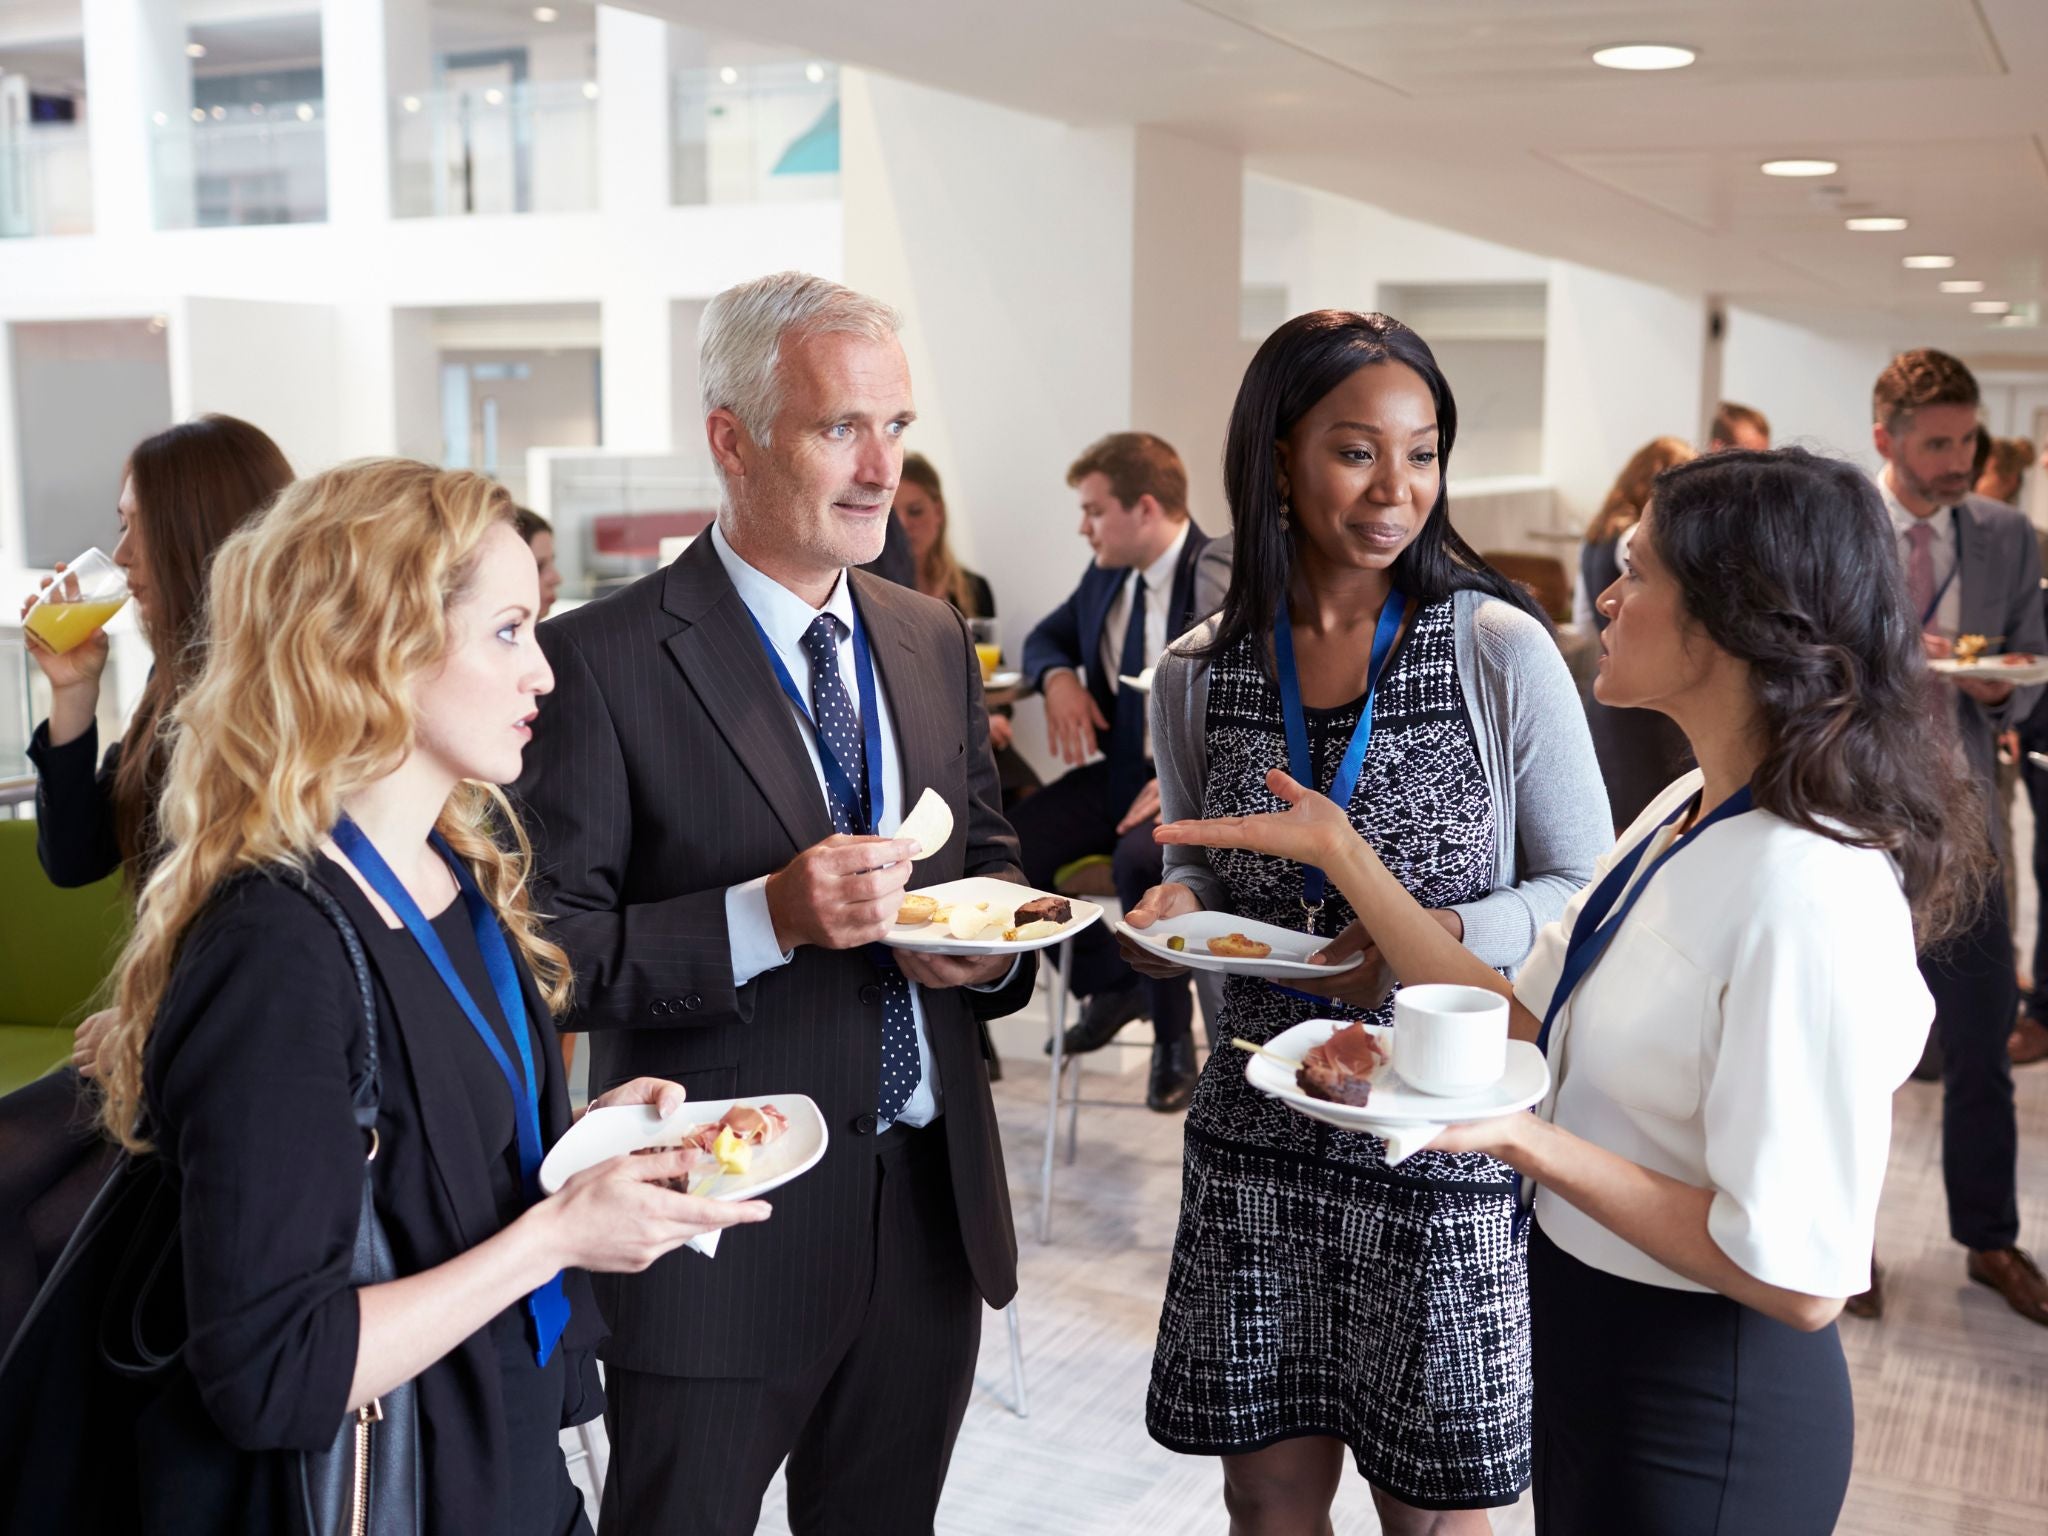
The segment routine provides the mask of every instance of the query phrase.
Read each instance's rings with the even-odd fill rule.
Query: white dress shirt
[[[1187,540],[1190,523],[1185,519],[1177,536],[1161,556],[1141,571],[1133,567],[1127,574],[1107,612],[1102,634],[1098,637],[1098,662],[1113,694],[1119,691],[1123,645],[1137,578],[1142,574],[1147,587],[1144,638],[1146,667],[1155,666],[1167,643],[1177,637],[1167,632],[1176,569]]]
[[[808,698],[810,666],[800,640],[821,611],[840,619],[838,662],[847,697],[860,706],[851,633],[856,613],[847,578],[843,572],[828,601],[819,610],[747,562],[734,551],[716,523],[710,533],[714,549],[743,602],[766,633],[789,676]],[[765,891],[768,875],[727,888],[726,909],[735,989],[794,958],[777,943]],[[879,836],[892,836],[905,812],[901,760],[885,693],[878,681],[875,700],[882,751],[883,808],[872,831]],[[928,1039],[920,986],[910,984],[921,1077],[897,1121],[910,1126],[927,1126],[943,1109]],[[826,783],[810,715],[783,696],[796,720],[823,800]],[[975,990],[999,990],[1015,974],[1015,962],[1009,976]]]
[[[1889,855],[1836,842],[1761,810],[1713,825],[1658,873],[1554,1023],[1548,1051],[1554,1084],[1539,1112],[1560,1126],[1633,1162],[1713,1192],[1708,1232],[1733,1263],[1765,1283],[1817,1296],[1845,1298],[1868,1288],[1876,1208],[1887,1165],[1892,1096],[1918,1061],[1935,1005],[1919,973],[1908,904]],[[1534,1210],[1547,1236],[1587,1265],[1645,1284],[1701,1290],[1545,1188],[1537,1190]],[[1541,1019],[1563,968],[1567,936],[1594,887],[1587,887],[1540,935],[1515,987],[1518,998]],[[1700,788],[1697,770],[1660,795],[1598,867],[1594,882]],[[1673,839],[1666,828],[1639,861],[1632,887]]]
[[[1925,522],[1934,532],[1930,547],[1934,584],[1939,597],[1933,618],[1924,620],[1918,612],[1913,618],[1927,630],[1952,639],[1961,632],[1961,579],[1952,579],[1959,557],[1954,507],[1941,507],[1924,520],[1907,509],[1893,491],[1888,471],[1880,473],[1877,480],[1891,518],[1902,569],[1910,570],[1911,543],[1907,530]]]

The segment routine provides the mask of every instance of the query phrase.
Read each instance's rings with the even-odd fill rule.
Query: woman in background
[[[292,481],[292,469],[273,441],[257,427],[235,418],[209,414],[154,435],[134,447],[119,479],[117,506],[121,532],[111,558],[123,570],[154,665],[123,737],[100,755],[97,717],[110,644],[105,629],[60,655],[26,631],[27,647],[51,685],[51,712],[30,740],[29,755],[38,775],[37,852],[46,874],[57,887],[84,887],[123,869],[131,892],[139,891],[157,857],[157,799],[168,755],[161,728],[198,667],[208,568],[219,544]],[[90,1130],[91,1110],[82,1100],[80,1076],[91,1077],[109,1011],[86,1017],[74,1034],[72,1064],[0,1099],[0,1341],[10,1338],[111,1165],[112,1151]]]
[[[537,513],[519,506],[515,511],[515,528],[532,552],[538,568],[540,603],[538,618],[545,619],[554,605],[562,584],[562,578],[556,562],[556,538],[551,524]]]
[[[1650,799],[1691,766],[1691,755],[1681,732],[1666,718],[1651,711],[1614,709],[1589,694],[1585,700],[1589,727],[1607,791],[1613,827],[1628,827]],[[1694,459],[1694,450],[1681,439],[1666,436],[1652,440],[1630,458],[1585,531],[1581,555],[1581,577],[1574,613],[1583,631],[1589,622],[1595,634],[1604,631],[1608,620],[1593,601],[1616,582],[1626,542],[1648,501],[1652,483],[1659,472]]]

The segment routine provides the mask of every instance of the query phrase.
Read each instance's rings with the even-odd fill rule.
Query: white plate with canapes
[[[689,1171],[689,1192],[720,1200],[752,1199],[788,1183],[818,1164],[830,1138],[817,1103],[801,1092],[709,1101],[691,1101],[665,1119],[650,1105],[628,1105],[590,1109],[551,1149],[538,1171],[542,1190],[551,1195],[576,1174],[619,1155],[694,1145],[700,1150],[699,1166]]]
[[[1373,1132],[1475,1122],[1525,1110],[1541,1101],[1551,1084],[1546,1060],[1530,1041],[1508,1040],[1505,1069],[1495,1083],[1457,1096],[1425,1093],[1402,1080],[1389,1059],[1372,1073],[1368,1103],[1355,1106],[1316,1097],[1299,1086],[1299,1063],[1313,1049],[1325,1043],[1346,1021],[1310,1018],[1265,1041],[1264,1051],[1247,1057],[1246,1078],[1253,1087],[1306,1116],[1340,1128]],[[1366,1023],[1361,1027],[1391,1052],[1395,1029]]]
[[[986,692],[1006,691],[1019,687],[1023,681],[1023,674],[1016,670],[998,670],[991,673],[985,680],[984,687]]]
[[[1982,656],[1970,661],[1943,658],[1930,660],[1929,667],[1937,674],[1950,679],[1968,679],[2007,683],[2016,686],[2031,686],[2048,681],[2048,658],[2026,653],[2002,653]]]
[[[1119,920],[1116,931],[1163,960],[1198,970],[1276,980],[1339,976],[1361,964],[1362,956],[1354,955],[1347,962],[1333,965],[1310,963],[1310,957],[1328,946],[1332,940],[1218,911],[1202,911],[1160,920],[1141,930]]]
[[[1147,667],[1136,675],[1120,674],[1118,679],[1121,684],[1148,694],[1152,690],[1156,667]]]
[[[905,892],[898,919],[881,941],[888,947],[942,955],[978,956],[1039,950],[1070,938],[1104,916],[1102,906],[990,877],[970,877]]]

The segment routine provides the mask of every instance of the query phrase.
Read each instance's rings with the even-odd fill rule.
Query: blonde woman
[[[1612,708],[1588,694],[1584,701],[1599,767],[1607,789],[1611,817],[1617,829],[1628,827],[1657,794],[1694,764],[1691,750],[1683,735],[1668,719],[1652,711]],[[1605,630],[1608,618],[1594,609],[1593,601],[1619,578],[1624,544],[1642,517],[1655,478],[1665,470],[1690,461],[1698,455],[1680,438],[1666,436],[1652,440],[1631,456],[1585,531],[1581,555],[1581,578],[1574,615],[1583,633],[1596,634]]]
[[[204,1415],[181,1403],[177,1446],[141,1446],[144,1508],[165,1508],[171,1489],[150,1487],[151,1466],[177,1466],[185,1529],[290,1530],[291,1458],[276,1453],[328,1448],[346,1415],[412,1380],[420,1414],[424,1530],[562,1534],[588,1528],[558,1449],[558,1429],[600,1411],[590,1349],[603,1331],[580,1270],[636,1271],[706,1229],[765,1218],[761,1203],[721,1206],[664,1189],[674,1157],[621,1158],[577,1177],[555,1198],[535,1200],[530,1153],[564,1131],[570,1112],[550,1010],[566,1003],[569,969],[526,903],[524,844],[496,786],[515,777],[550,670],[534,639],[538,578],[505,490],[477,476],[396,460],[355,462],[293,485],[269,514],[222,547],[210,582],[211,641],[204,670],[180,704],[161,815],[168,851],[143,892],[102,1063],[104,1127],[126,1146],[164,1157],[180,1200],[187,1332],[183,1358]],[[375,983],[381,1089],[374,1165],[377,1207],[402,1279],[359,1289],[350,1282],[366,1150],[351,1109],[367,1043],[355,973],[335,928],[300,887],[310,881],[330,892],[359,932]],[[606,1100],[679,1105],[678,1086],[640,1078]]]

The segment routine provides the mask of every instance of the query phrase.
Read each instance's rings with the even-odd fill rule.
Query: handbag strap
[[[365,1071],[353,1089],[355,1119],[366,1135],[373,1130],[381,1099],[379,1039],[375,993],[361,938],[339,902],[318,880],[310,877],[295,883],[336,928],[350,962],[360,1003],[366,1038]]]

